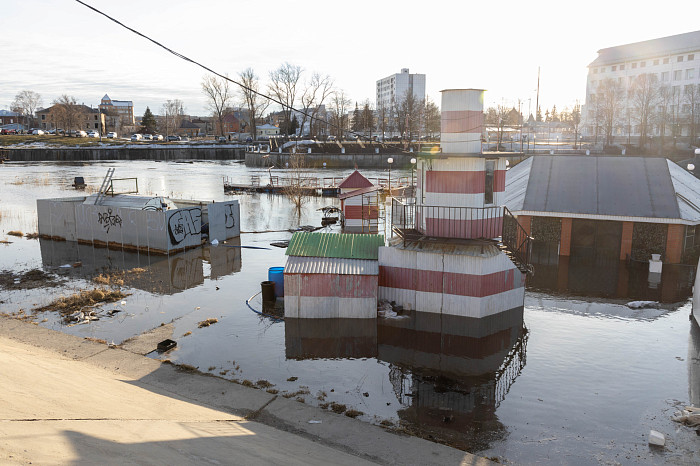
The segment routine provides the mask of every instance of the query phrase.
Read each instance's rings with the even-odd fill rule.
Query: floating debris
[[[627,307],[634,309],[650,308],[654,308],[658,307],[659,303],[656,301],[633,301],[626,304]]]
[[[672,418],[673,421],[681,423],[687,426],[694,427],[700,426],[700,408],[694,407],[685,407],[682,411]]]
[[[218,322],[218,319],[216,318],[209,318],[207,319],[198,323],[198,328],[208,327],[209,326],[213,324]]]

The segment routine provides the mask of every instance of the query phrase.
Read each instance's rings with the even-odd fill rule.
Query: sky
[[[376,81],[408,67],[411,73],[426,74],[426,95],[440,106],[440,90],[454,88],[486,88],[485,107],[498,105],[517,106],[520,99],[523,113],[535,113],[538,67],[540,71],[540,106],[543,112],[555,104],[559,112],[579,101],[584,104],[587,65],[596,58],[598,49],[698,30],[696,3],[691,1],[629,2],[590,0],[576,4],[558,1],[469,1],[355,0],[348,2],[305,0],[290,1],[276,0],[82,0],[96,8],[185,56],[233,78],[250,66],[266,86],[270,72],[286,62],[301,66],[307,78],[314,72],[329,75],[353,102],[375,101]],[[24,89],[39,92],[46,108],[62,94],[74,95],[78,102],[97,107],[103,95],[133,101],[136,115],[142,115],[147,106],[157,115],[167,100],[181,99],[189,115],[209,115],[201,84],[206,71],[171,54],[73,0],[0,0],[0,109],[9,109],[16,94]]]

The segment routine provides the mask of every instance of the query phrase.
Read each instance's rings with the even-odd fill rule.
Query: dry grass
[[[269,388],[266,390],[267,393],[275,395],[279,393],[279,389]]]
[[[255,385],[260,388],[268,388],[273,386],[273,384],[266,380],[260,380],[256,381]]]
[[[215,323],[218,323],[218,319],[216,318],[209,318],[207,319],[198,323],[198,328],[208,327],[209,326]]]
[[[186,332],[183,334],[183,337],[191,335],[193,333],[190,331]]]
[[[38,312],[45,311],[57,311],[63,314],[79,311],[86,307],[91,307],[101,303],[115,302],[123,298],[127,295],[118,290],[108,290],[96,288],[92,290],[81,290],[80,292],[67,297],[61,297],[43,307],[34,310]]]
[[[27,233],[25,236],[25,238],[30,239],[36,239],[39,237],[39,233],[37,232],[33,232],[35,233]]]
[[[365,414],[362,412],[357,410],[351,409],[352,410],[347,410],[345,413],[346,416],[353,418],[355,418],[359,416]]]
[[[330,409],[335,413],[340,414],[344,413],[347,409],[346,405],[337,403],[333,401],[330,405]]]
[[[119,286],[123,286],[124,282],[123,277],[124,273],[107,274],[105,275],[101,274],[93,278],[93,282],[103,285]]]
[[[85,337],[84,339],[88,341],[90,341],[98,343],[107,344],[107,341],[103,339],[101,339],[90,337]]]
[[[17,230],[13,230],[6,233],[9,235],[18,237],[22,237],[24,236],[23,232]]]

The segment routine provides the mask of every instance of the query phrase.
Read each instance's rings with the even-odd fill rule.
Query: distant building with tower
[[[99,107],[101,112],[107,115],[109,129],[119,131],[124,127],[134,127],[136,123],[134,114],[133,101],[127,101],[113,100],[106,94],[101,100]]]

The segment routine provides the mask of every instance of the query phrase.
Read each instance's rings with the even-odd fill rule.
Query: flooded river
[[[74,196],[73,177],[82,175],[89,187],[98,188],[108,167],[116,167],[115,178],[138,177],[140,193],[203,200],[225,200],[223,176],[245,184],[251,175],[268,176],[267,171],[227,162],[180,163],[135,161],[81,164],[55,163],[7,163],[0,166],[0,265],[0,271],[19,275],[37,268],[55,277],[55,286],[23,287],[20,279],[0,288],[0,312],[23,316],[61,296],[96,287],[95,276],[111,274],[128,297],[102,308],[113,312],[87,324],[66,323],[54,312],[40,312],[30,317],[40,325],[74,335],[119,343],[165,323],[178,346],[167,354],[150,356],[197,367],[203,372],[270,390],[311,405],[359,411],[361,421],[390,426],[509,464],[697,464],[700,460],[700,438],[690,429],[669,420],[677,408],[700,401],[700,329],[689,320],[691,269],[665,269],[661,282],[649,282],[645,270],[616,263],[602,269],[574,260],[553,264],[551,258],[536,269],[523,307],[491,319],[453,321],[433,315],[412,314],[400,319],[277,320],[254,313],[246,303],[267,277],[268,267],[285,265],[284,250],[269,243],[291,238],[288,229],[307,224],[320,225],[320,207],[339,203],[334,198],[310,198],[299,219],[286,197],[264,194],[240,195],[242,237],[228,246],[254,246],[265,249],[207,246],[169,257],[103,249],[71,243],[12,236],[10,231],[37,232],[36,199]],[[667,449],[653,450],[646,444],[650,428],[667,434]],[[635,310],[624,305],[633,298],[663,301],[658,307]],[[387,177],[387,171],[362,170],[367,177]],[[349,171],[327,170],[317,176],[345,176]],[[212,317],[219,321],[201,329],[198,323]],[[392,171],[392,176],[411,176],[408,171]],[[262,306],[257,296],[250,303],[255,310]]]

